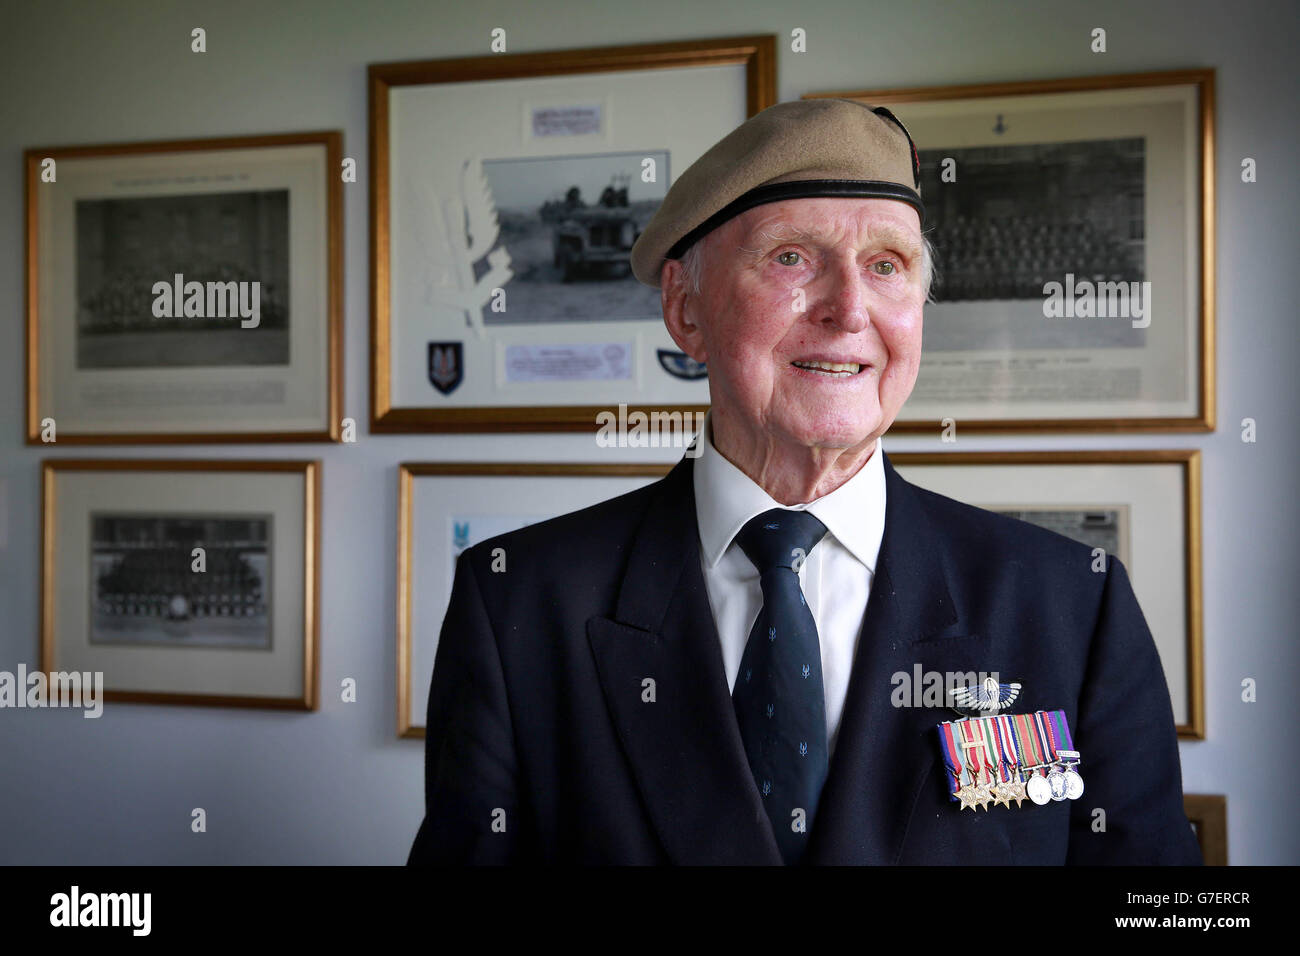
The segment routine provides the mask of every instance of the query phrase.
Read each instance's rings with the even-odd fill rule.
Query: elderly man
[[[781,863],[1196,863],[1200,853],[1182,810],[1180,768],[1169,699],[1157,653],[1122,565],[1111,556],[1096,574],[1090,549],[1056,534],[921,490],[898,477],[879,444],[917,380],[930,269],[915,147],[893,114],[842,99],[772,106],[735,129],[680,176],[632,252],[637,279],[660,288],[665,326],[683,351],[708,366],[712,402],[697,457],[687,455],[664,479],[633,493],[488,541],[461,554],[437,655],[427,716],[426,813],[410,862]],[[894,695],[898,674],[995,672],[1021,684],[1010,714],[955,722],[951,711]],[[988,691],[999,707],[1011,693],[994,681]],[[507,571],[492,569],[495,548],[506,550]]]

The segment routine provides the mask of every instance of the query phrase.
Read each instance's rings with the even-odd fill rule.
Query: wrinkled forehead
[[[882,244],[919,252],[922,245],[921,223],[918,212],[908,204],[887,199],[798,198],[756,207],[737,217],[716,232],[724,235],[724,240],[742,244],[797,242],[823,246],[847,243]]]

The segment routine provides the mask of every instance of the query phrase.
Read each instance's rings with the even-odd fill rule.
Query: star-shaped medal
[[[994,805],[1001,805],[1010,808],[1010,801],[1014,792],[1011,784],[1007,782],[1000,782],[991,789],[995,796]]]
[[[1008,785],[1010,790],[1010,798],[1015,800],[1018,808],[1020,808],[1026,796],[1026,790],[1024,782],[1019,779],[1018,776]]]
[[[975,802],[980,804],[981,807],[987,811],[989,802],[993,799],[990,791],[990,787],[986,784],[979,784],[975,789]]]
[[[969,809],[976,810],[977,797],[976,790],[972,785],[966,785],[957,790],[957,796],[961,803],[960,810]]]

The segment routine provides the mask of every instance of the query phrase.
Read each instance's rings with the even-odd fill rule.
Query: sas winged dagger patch
[[[428,376],[431,383],[442,394],[447,395],[463,382],[463,344],[458,341],[428,342]]]

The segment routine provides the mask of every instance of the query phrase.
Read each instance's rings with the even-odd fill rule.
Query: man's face
[[[692,358],[707,362],[715,417],[744,433],[736,437],[752,448],[772,445],[850,449],[868,446],[889,428],[914,386],[921,356],[923,288],[922,241],[918,214],[910,205],[887,199],[805,198],[758,206],[706,236],[700,296],[668,290],[681,265],[672,261],[665,266],[665,317],[675,340]],[[815,362],[850,366],[849,370],[817,370]],[[669,311],[675,304],[683,321],[675,321]]]

